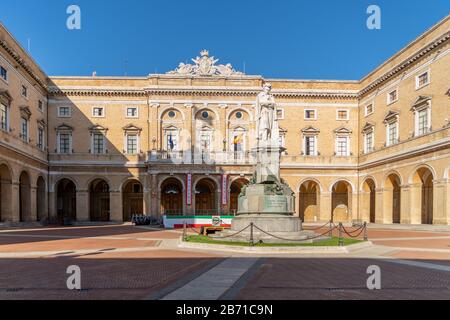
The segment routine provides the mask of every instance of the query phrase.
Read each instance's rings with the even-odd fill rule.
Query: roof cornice
[[[43,80],[33,72],[31,68],[26,63],[24,59],[16,52],[11,48],[5,40],[0,40],[0,46],[5,49],[6,52],[24,69],[30,77],[38,83],[43,89],[47,91],[48,89],[47,85],[44,80]]]
[[[376,87],[392,78],[411,65],[417,62],[421,58],[432,51],[446,43],[450,38],[450,30],[443,35],[436,39],[420,50],[393,68],[388,72],[379,77],[364,88],[359,92],[359,97],[371,91]]]

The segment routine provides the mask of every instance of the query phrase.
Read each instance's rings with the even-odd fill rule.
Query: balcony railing
[[[230,164],[253,165],[256,163],[254,155],[250,152],[247,151],[243,152],[223,151],[217,152],[194,152],[194,153],[183,151],[157,151],[153,150],[148,152],[148,162],[153,163],[163,163],[186,164]]]

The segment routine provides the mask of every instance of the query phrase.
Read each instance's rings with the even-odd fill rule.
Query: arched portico
[[[5,164],[0,164],[0,221],[5,221],[12,220],[12,205],[11,201],[12,197],[12,177],[10,168]]]

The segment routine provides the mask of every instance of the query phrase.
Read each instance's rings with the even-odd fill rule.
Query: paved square
[[[48,228],[0,229],[0,299],[172,299],[279,299],[283,300],[298,299],[450,299],[450,232],[400,230],[388,229],[369,229],[369,237],[374,246],[347,254],[337,255],[246,255],[207,250],[178,249],[181,231],[151,229],[126,225],[109,225],[65,228]],[[82,291],[68,291],[66,268],[74,264],[81,268]],[[367,290],[366,281],[369,276],[366,272],[369,265],[378,265],[381,269],[382,289],[374,291]]]

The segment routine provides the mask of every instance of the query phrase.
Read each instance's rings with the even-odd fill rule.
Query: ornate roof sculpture
[[[173,71],[168,72],[167,74],[183,75],[202,76],[240,76],[244,75],[244,73],[236,71],[231,64],[221,65],[223,64],[215,65],[219,60],[212,56],[209,56],[209,51],[203,49],[200,53],[201,56],[194,59],[190,59],[195,63],[191,64],[180,63],[177,69]]]

